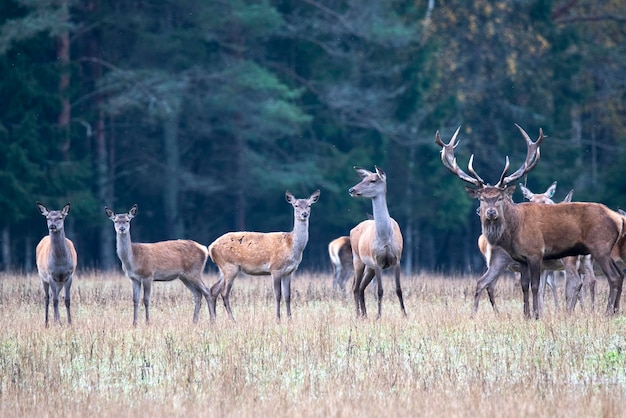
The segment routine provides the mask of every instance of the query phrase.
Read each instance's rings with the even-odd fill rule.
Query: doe
[[[59,294],[61,289],[65,289],[65,302],[68,324],[71,324],[70,299],[70,290],[77,263],[77,255],[72,241],[65,237],[64,221],[70,210],[70,203],[66,204],[61,210],[49,210],[41,202],[36,202],[39,211],[46,218],[49,234],[41,239],[36,248],[36,261],[38,272],[43,284],[45,295],[45,325],[48,326],[49,318],[49,312],[50,288],[52,288],[52,294],[55,324],[60,322],[59,304]]]
[[[142,286],[146,323],[150,324],[149,308],[152,285],[153,281],[169,281],[180,279],[187,288],[192,292],[195,306],[192,322],[197,323],[201,304],[202,296],[206,299],[211,316],[214,311],[208,288],[203,281],[202,276],[208,256],[208,251],[206,247],[192,240],[171,240],[152,243],[132,243],[130,235],[130,222],[136,216],[138,208],[135,203],[128,213],[116,214],[109,208],[105,206],[105,215],[113,221],[116,233],[116,240],[117,254],[122,264],[123,270],[132,283],[133,289],[133,325],[137,326],[139,298]]]

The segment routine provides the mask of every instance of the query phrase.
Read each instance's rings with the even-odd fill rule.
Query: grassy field
[[[548,313],[539,321],[523,319],[520,288],[512,279],[501,279],[498,288],[501,315],[495,316],[485,296],[476,319],[469,319],[476,277],[413,276],[403,281],[408,318],[402,317],[390,277],[386,277],[382,320],[375,321],[376,302],[372,293],[367,297],[370,319],[355,319],[353,301],[332,296],[330,275],[297,274],[293,281],[293,318],[276,323],[270,278],[237,278],[231,298],[236,323],[230,322],[220,301],[217,322],[211,325],[205,304],[198,325],[192,325],[193,304],[190,293],[179,281],[154,285],[151,308],[152,324],[132,327],[131,283],[124,276],[82,272],[76,276],[72,290],[73,325],[44,327],[43,289],[37,276],[0,276],[0,415],[5,416],[121,417],[146,416],[286,417],[291,416],[352,417],[413,416],[432,417],[609,417],[626,415],[626,317],[604,317],[607,286],[603,277],[599,283],[599,306],[594,313],[578,311],[568,316],[548,303]],[[215,275],[206,275],[208,284],[216,281]],[[60,315],[66,324],[64,305]]]

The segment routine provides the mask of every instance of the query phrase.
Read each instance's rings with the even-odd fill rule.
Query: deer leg
[[[284,299],[286,304],[286,308],[287,316],[291,318],[291,310],[290,306],[291,300],[291,274],[288,275],[282,278],[281,283],[282,291]]]
[[[53,279],[51,283],[52,291],[52,296],[54,315],[54,320],[55,324],[60,322],[59,306],[59,297],[60,287],[58,283]]]
[[[234,275],[226,277],[227,276],[223,276],[223,283],[221,286],[221,293],[224,305],[224,306],[231,321],[235,322],[230,303],[230,295],[235,278],[237,274],[236,272]]]
[[[528,270],[530,274],[530,285],[533,297],[533,315],[535,319],[539,319],[541,314],[541,310],[539,302],[539,288],[541,272],[541,259],[533,261],[529,261]]]
[[[276,317],[279,322],[280,320],[280,304],[282,296],[281,292],[282,290],[281,278],[278,276],[272,275],[273,279],[273,283],[275,299],[276,309]]]
[[[531,283],[529,267],[525,265],[521,269],[521,276],[520,283],[522,288],[523,296],[523,305],[524,315],[526,318],[530,318],[529,290],[530,284]]]
[[[150,322],[149,309],[151,292],[152,280],[151,278],[149,279],[144,280],[143,287],[143,301],[145,309],[146,322],[149,326]]]
[[[486,288],[494,312],[499,313],[495,301],[494,295],[495,293],[494,288],[500,275],[504,270],[503,266],[494,259],[492,259],[492,262],[486,271],[477,282],[474,298],[474,302],[472,314],[472,318],[477,313],[481,294]]]
[[[49,304],[50,300],[49,287],[49,283],[44,281],[43,283],[44,291],[45,297],[44,295],[45,311],[45,326],[48,327],[49,323]]]
[[[332,282],[333,290],[333,294],[337,293],[338,288],[340,288],[340,281],[342,273],[341,268],[342,267],[338,267],[333,263],[332,262],[333,278],[333,284]]]
[[[65,299],[64,299],[66,310],[67,315],[68,325],[71,325],[71,312],[70,308],[71,304],[71,299],[70,292],[72,281],[72,277],[71,275],[65,285]]]
[[[616,293],[614,301],[613,310],[614,313],[619,313],[621,296],[624,277],[623,271],[618,267],[616,262],[611,259],[611,263],[614,271],[615,271],[617,276],[616,283]]]
[[[200,287],[186,279],[186,278],[181,276],[180,279],[187,288],[191,291],[194,301],[194,307],[193,322],[195,325],[198,321],[200,308],[201,308],[201,304],[203,293],[200,288]],[[209,309],[210,311],[210,306]]]
[[[544,311],[544,304],[545,292],[546,284],[548,280],[548,276],[551,275],[551,271],[550,271],[545,270],[540,273],[540,278],[538,296],[538,303],[539,311],[542,315]]]
[[[363,279],[360,286],[359,291],[359,299],[358,303],[360,304],[361,312],[363,317],[367,317],[366,311],[365,296],[365,292],[367,287],[372,280],[375,274],[375,270],[366,266],[363,276]],[[378,289],[379,294],[382,299],[382,283],[378,281],[380,279],[377,279]]]
[[[403,299],[402,289],[401,288],[400,275],[401,271],[400,264],[397,264],[394,268],[394,273],[396,290],[396,294],[399,300],[400,305],[401,309],[402,312],[405,317],[407,316]]]
[[[132,286],[133,290],[133,326],[137,326],[138,312],[138,308],[140,296],[141,287],[141,283],[140,281],[135,279],[131,279]]]
[[[210,320],[212,323],[215,322],[215,305],[212,297],[211,290],[212,289],[208,289],[200,277],[200,284],[199,289],[202,295],[205,299],[207,303],[208,311],[209,309]]]
[[[382,279],[383,270],[377,265],[374,270],[374,276],[376,280],[377,288],[377,300],[378,308],[377,319],[381,319],[381,312],[383,292]],[[368,282],[371,282],[371,278]]]
[[[349,269],[343,269],[342,272],[342,277],[340,277],[340,281],[339,283],[343,298],[346,298],[347,294],[346,288],[346,284],[348,281],[351,275],[351,270]]]
[[[590,296],[590,303],[592,313],[595,309],[595,291],[596,279],[595,274],[593,270],[593,265],[591,260],[591,256],[587,255],[581,257],[582,270],[584,279],[583,280],[583,287],[588,287]]]
[[[546,284],[551,290],[555,307],[555,309],[559,309],[558,295],[556,283],[556,273],[557,272],[553,271],[546,278]]]
[[[365,315],[361,312],[360,295],[360,289],[362,280],[364,274],[365,266],[360,260],[354,262],[355,266],[354,271],[354,277],[352,290],[354,299],[355,300],[356,314],[357,317]]]
[[[576,304],[582,292],[582,281],[576,269],[572,269],[566,266],[566,309],[568,313],[574,312]],[[581,302],[581,308],[583,305],[581,300]]]

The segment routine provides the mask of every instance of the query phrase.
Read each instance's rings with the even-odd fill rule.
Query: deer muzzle
[[[485,215],[486,219],[490,220],[494,220],[498,218],[498,213],[496,209],[492,208],[488,208],[485,212]]]

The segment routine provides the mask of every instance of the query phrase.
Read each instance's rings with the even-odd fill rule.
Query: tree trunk
[[[2,229],[1,247],[2,257],[2,266],[4,271],[11,271],[11,265],[10,232],[9,227],[5,225]]]
[[[164,134],[164,145],[166,169],[165,170],[165,178],[163,182],[163,193],[164,207],[168,237],[173,239],[184,237],[184,225],[180,216],[178,203],[180,191],[180,184],[178,179],[178,175],[180,168],[180,153],[178,143],[178,109],[175,109],[171,115],[163,120]]]
[[[96,132],[96,156],[97,184],[97,191],[98,199],[102,207],[106,205],[111,205],[113,195],[112,190],[112,179],[109,174],[108,156],[106,139],[104,113],[103,111],[99,111]],[[102,224],[99,229],[100,246],[99,250],[100,268],[104,270],[110,270],[116,267],[116,260],[114,252],[115,244],[114,230],[108,222]]]
[[[64,160],[69,160],[70,140],[70,133],[71,107],[68,95],[68,89],[70,85],[70,36],[68,30],[57,36],[57,57],[60,67],[60,75],[58,89],[61,102],[60,106],[61,108],[57,120],[57,125],[60,131],[61,139],[60,150]],[[67,0],[61,0],[60,8],[68,10]],[[69,21],[69,15],[64,18]]]
[[[245,142],[242,138],[238,137],[236,139],[236,170],[235,174],[236,178],[235,182],[236,186],[235,196],[236,200],[235,212],[235,229],[241,231],[246,230],[246,185],[245,174],[247,171],[245,165]]]

